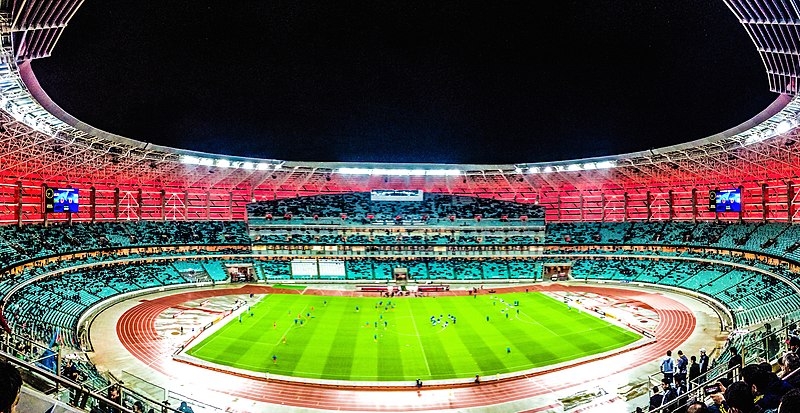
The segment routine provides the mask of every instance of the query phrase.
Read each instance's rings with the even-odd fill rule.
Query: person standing
[[[661,394],[661,388],[658,386],[653,386],[653,394],[649,400],[649,411],[653,411],[662,405],[663,399],[663,394]]]
[[[701,375],[705,375],[708,369],[709,365],[709,357],[707,356],[705,348],[701,348],[700,351],[699,365],[700,369],[700,373]]]
[[[71,359],[67,359],[65,365],[62,370],[62,375],[74,383],[80,386],[82,380],[82,376],[75,365],[73,363]],[[75,407],[79,407],[82,394],[82,392],[80,389],[70,388],[70,404]],[[85,407],[86,400],[85,397],[83,403]]]
[[[762,355],[763,358],[768,361],[775,359],[779,356],[779,342],[775,331],[773,331],[771,325],[768,323],[764,323],[764,329],[765,329],[762,333],[762,344],[764,353]]]
[[[5,306],[5,302],[2,300],[0,300],[0,329],[5,332],[5,333],[10,335],[12,332],[11,328],[9,327],[7,322],[3,314],[4,314]]]
[[[662,388],[664,392],[662,400],[661,406],[666,406],[672,401],[677,399],[678,395],[676,388],[672,385],[671,381],[666,380],[668,379],[662,379]],[[671,408],[666,408],[668,409],[663,410],[668,412],[672,410]]]
[[[688,363],[689,361],[682,351],[683,350],[679,350],[677,354],[678,354],[677,362],[676,375],[675,375],[679,382],[685,382],[687,377],[688,367]]]
[[[725,389],[724,398],[729,408],[728,410],[743,413],[754,413],[764,411],[760,408],[757,408],[754,402],[753,393],[751,386],[742,381],[738,381],[733,383]]]
[[[689,377],[688,384],[690,391],[693,386],[693,383],[700,384],[699,382],[695,383],[695,382],[700,376],[700,365],[696,361],[695,355],[690,357],[691,362],[688,371]]]
[[[119,387],[116,385],[112,385],[108,390],[107,397],[108,399],[118,405],[121,405],[122,401]],[[110,413],[119,413],[120,411],[119,409],[113,406],[101,401],[99,404],[102,411]]]
[[[737,368],[737,370],[741,370],[742,364],[743,364],[743,360],[736,347],[730,347],[731,358],[728,362],[727,367],[730,371],[727,376],[731,380],[734,374],[731,369]]]
[[[663,378],[668,384],[672,382],[674,377],[675,369],[674,365],[674,361],[671,356],[672,352],[668,350],[665,357],[662,360],[661,364],[660,369],[663,374]]]

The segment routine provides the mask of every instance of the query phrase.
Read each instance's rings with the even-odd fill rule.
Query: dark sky
[[[777,96],[769,91],[764,69],[751,41],[721,0],[690,0],[642,1],[598,0],[514,1],[421,0],[315,1],[174,0],[150,2],[86,0],[64,33],[52,57],[34,62],[34,71],[53,100],[82,121],[123,136],[169,146],[235,155],[311,161],[373,161],[474,163],[509,163],[560,160],[621,153],[680,143],[714,134],[747,120],[767,106]]]

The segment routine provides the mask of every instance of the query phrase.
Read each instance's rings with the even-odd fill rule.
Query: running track
[[[295,293],[299,291],[247,285],[239,289],[209,290],[177,294],[143,302],[125,312],[117,322],[116,331],[121,342],[128,351],[147,366],[167,376],[237,397],[273,404],[340,411],[411,411],[455,409],[485,406],[539,396],[603,378],[647,363],[660,357],[668,350],[675,350],[691,336],[696,323],[693,313],[682,304],[659,294],[608,287],[551,285],[528,286],[531,291],[562,291],[594,293],[652,309],[659,315],[660,322],[656,329],[656,342],[623,353],[561,369],[476,385],[417,390],[411,387],[401,389],[340,387],[299,383],[249,379],[176,362],[171,359],[171,350],[161,340],[154,327],[155,318],[168,308],[193,300],[232,294]],[[525,287],[496,289],[500,292],[522,291]],[[306,290],[305,294],[323,294],[321,290]],[[539,411],[555,407],[551,405],[530,411]]]

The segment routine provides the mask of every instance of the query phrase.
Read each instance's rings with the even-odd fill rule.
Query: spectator
[[[724,397],[724,393],[726,389],[731,383],[728,379],[724,378],[718,382],[720,392],[714,393],[710,395],[713,403],[709,407],[709,411],[712,413],[726,413],[730,410],[725,401]]]
[[[729,407],[728,411],[732,413],[760,413],[764,411],[761,408],[755,405],[752,392],[751,386],[742,381],[738,381],[731,384],[726,390],[724,396],[725,401]]]
[[[71,359],[68,358],[62,371],[62,376],[63,376],[76,384],[80,385],[83,379],[82,375],[74,364]],[[80,389],[70,388],[70,392],[71,396],[70,400],[70,404],[75,407],[85,408],[89,394],[84,392]]]
[[[765,329],[762,333],[762,344],[764,352],[762,355],[763,358],[768,361],[773,359],[778,356],[779,348],[779,342],[775,331],[773,331],[769,323],[764,323],[764,329]]]
[[[1,331],[0,332],[4,332],[7,334],[11,334],[12,332],[3,314],[5,310],[5,302],[2,300],[0,300],[0,327]]]
[[[795,388],[784,395],[782,399],[778,409],[778,413],[791,413],[800,412],[800,389]]]
[[[783,362],[784,366],[783,367],[782,379],[788,383],[794,388],[800,388],[800,373],[797,371],[800,370],[800,355],[793,353],[787,353],[784,357]]]
[[[19,401],[20,393],[22,382],[21,376],[18,370],[13,366],[6,362],[0,362],[0,413],[16,413],[16,406]]]
[[[691,363],[689,367],[689,379],[688,384],[690,389],[692,388],[692,384],[694,383],[701,384],[695,381],[700,377],[700,365],[696,361],[696,357],[691,355]]]
[[[183,413],[194,413],[192,408],[184,401],[182,401],[178,409],[178,411],[182,412]]]
[[[120,390],[118,386],[114,385],[108,389],[107,398],[118,405],[121,405],[121,397]],[[100,404],[101,410],[108,413],[119,413],[119,409],[102,401],[98,404]]]
[[[653,394],[650,398],[649,405],[649,410],[652,411],[661,406],[663,401],[663,396],[661,393],[661,388],[658,386],[653,386]]]
[[[700,367],[700,374],[704,376],[698,381],[700,382],[704,382],[706,381],[705,377],[704,377],[708,369],[709,365],[709,357],[707,356],[705,348],[701,348],[700,351],[699,365]]]
[[[688,360],[687,358],[680,349],[677,354],[678,354],[677,363],[677,371],[676,375],[675,375],[679,382],[685,382],[687,377],[688,367]]]
[[[787,341],[788,347],[790,352],[797,354],[799,352],[800,348],[800,337],[793,335],[792,334]]]
[[[679,379],[676,374],[674,386],[675,391],[678,396],[679,400],[675,406],[685,406],[688,402],[688,398],[687,391],[688,393],[687,385],[685,381]]]
[[[697,401],[689,405],[686,411],[688,413],[707,413],[710,411],[706,404],[702,402]]]
[[[730,348],[731,358],[728,362],[727,367],[729,370],[737,367],[741,369],[743,362],[742,358],[735,347],[731,346]],[[728,372],[728,377],[730,380],[733,376],[734,371]]]
[[[755,402],[761,409],[777,409],[781,399],[791,388],[788,383],[778,378],[774,373],[765,371],[761,366],[755,364],[751,364],[742,368],[742,377],[743,381],[752,387],[752,394],[755,398]]]
[[[678,396],[677,389],[675,389],[671,382],[666,379],[662,379],[662,388],[664,392],[662,399],[662,403],[661,406],[665,406],[674,400],[676,400]],[[665,411],[671,411],[676,406],[672,406],[669,408],[665,409]]]
[[[660,370],[663,374],[663,378],[669,385],[673,380],[675,368],[674,367],[674,362],[671,356],[672,352],[668,350],[665,357],[663,358],[661,363]]]

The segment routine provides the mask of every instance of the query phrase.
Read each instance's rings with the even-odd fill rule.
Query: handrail
[[[719,381],[721,378],[731,376],[735,379],[739,378],[738,371],[742,366],[725,367],[723,370],[717,369],[724,364],[717,364],[709,369],[706,373],[702,374],[697,378],[714,377],[703,382],[691,381],[687,384],[692,388],[676,399],[665,405],[650,411],[651,413],[675,411],[685,407],[698,400],[702,401],[707,397],[702,393],[702,389]],[[748,360],[753,361],[761,358],[762,352],[755,353],[747,350],[751,350],[755,347],[760,349],[759,345],[769,336],[762,336],[766,329],[760,328],[741,337],[752,337],[753,341],[738,349],[745,359],[744,365]],[[779,329],[771,330],[771,335],[777,339],[781,332]],[[651,385],[654,378],[662,373],[656,373],[647,377]],[[733,342],[729,342],[725,347],[722,354],[724,354]],[[754,354],[754,357],[746,357],[750,354]],[[679,402],[683,399],[683,403]]]
[[[134,411],[120,404],[97,392],[96,390],[82,384],[76,383],[71,380],[60,376],[50,371],[18,358],[9,353],[4,350],[0,350],[0,357],[11,364],[54,382],[60,386],[79,392],[88,394],[88,396],[118,409],[124,413],[134,413]],[[162,401],[158,401],[140,393],[125,387],[123,382],[119,385],[135,395],[136,399],[143,400],[153,406],[158,406],[163,413],[181,413],[180,411],[170,407]]]
[[[663,413],[672,412],[684,408],[697,401],[702,401],[707,399],[702,390],[707,386],[712,385],[718,382],[721,378],[726,377],[730,374],[734,379],[738,379],[738,371],[741,366],[734,366],[734,367],[727,369],[713,378],[699,385],[694,386],[668,403],[649,411],[649,413]]]
[[[132,409],[129,409],[122,405],[92,390],[88,390],[83,386],[75,383],[70,380],[59,376],[51,372],[12,356],[4,351],[0,350],[0,358],[2,358],[7,362],[18,367],[32,372],[37,375],[44,377],[55,382],[59,385],[73,390],[87,393],[91,397],[101,401],[125,413],[134,413]],[[176,413],[180,412],[173,410]]]

